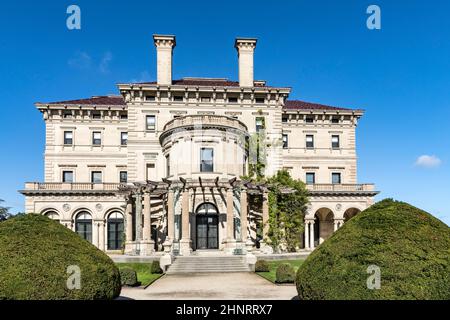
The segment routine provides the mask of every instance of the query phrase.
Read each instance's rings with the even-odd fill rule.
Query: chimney
[[[257,39],[253,38],[236,38],[235,43],[235,47],[238,51],[239,69],[239,83],[240,87],[254,87],[254,50],[256,46]]]
[[[171,35],[160,35],[154,34],[153,37],[157,52],[157,85],[172,85],[172,61],[173,49],[176,45],[175,36]]]

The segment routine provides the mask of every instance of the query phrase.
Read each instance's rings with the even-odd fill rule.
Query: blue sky
[[[43,158],[45,133],[43,119],[32,103],[39,101],[53,101],[117,93],[115,84],[121,82],[154,80],[156,75],[152,33],[176,34],[177,42],[174,57],[174,78],[193,76],[237,78],[237,55],[232,45],[236,36],[258,37],[259,41],[255,55],[255,79],[266,79],[270,85],[292,86],[292,98],[333,105],[365,109],[366,113],[359,124],[357,138],[359,161],[359,182],[374,182],[382,192],[376,199],[390,197],[409,202],[430,212],[450,225],[450,132],[450,3],[446,1],[263,1],[190,1],[120,1],[102,0],[92,1],[55,1],[3,2],[0,14],[0,76],[2,131],[0,166],[0,196],[14,212],[23,210],[23,197],[16,190],[23,188],[24,181],[42,181],[44,169]],[[81,30],[68,30],[66,26],[66,9],[72,3],[81,7]],[[381,30],[369,30],[366,26],[366,7],[376,3],[381,9]]]

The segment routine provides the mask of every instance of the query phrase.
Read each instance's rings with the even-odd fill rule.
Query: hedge
[[[263,260],[258,260],[255,265],[255,272],[268,272],[270,271],[270,267],[267,261]]]
[[[282,263],[277,267],[276,272],[276,278],[275,282],[278,283],[294,283],[295,279],[296,276],[295,271],[292,265],[288,263]]]
[[[136,271],[129,267],[125,267],[120,269],[121,284],[123,285],[130,286],[134,286],[138,285],[137,275]]]

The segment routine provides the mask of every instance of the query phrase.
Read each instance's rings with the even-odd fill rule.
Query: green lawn
[[[153,274],[150,272],[151,268],[151,263],[116,263],[119,269],[126,267],[129,267],[133,269],[137,272],[137,278],[140,283],[141,281],[141,286],[146,286],[152,283],[156,280],[162,276],[162,274]]]
[[[267,260],[268,264],[269,264],[270,270],[269,272],[257,272],[257,274],[270,281],[274,283],[275,283],[276,277],[276,270],[278,266],[279,265],[283,263],[288,263],[292,265],[296,271],[304,261],[304,259],[300,259],[298,260],[279,260],[273,261]]]

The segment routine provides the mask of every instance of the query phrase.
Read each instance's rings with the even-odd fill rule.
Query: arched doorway
[[[350,219],[357,215],[357,214],[361,212],[359,209],[355,208],[350,208],[346,210],[344,214],[344,222],[346,222]]]
[[[314,236],[315,246],[319,245],[331,236],[334,231],[334,213],[330,209],[326,208],[322,208],[317,210],[315,214],[314,232]]]
[[[123,214],[117,211],[113,211],[115,212],[110,213],[107,219],[107,250],[120,250],[122,247],[123,241],[124,223],[124,219]]]
[[[90,242],[92,242],[92,218],[89,212],[85,211],[81,211],[76,217],[75,222],[75,231],[84,239]]]
[[[218,236],[218,219],[219,217],[217,208],[214,204],[210,203],[204,203],[197,207],[196,214],[196,249],[218,249],[218,243],[219,245]]]

